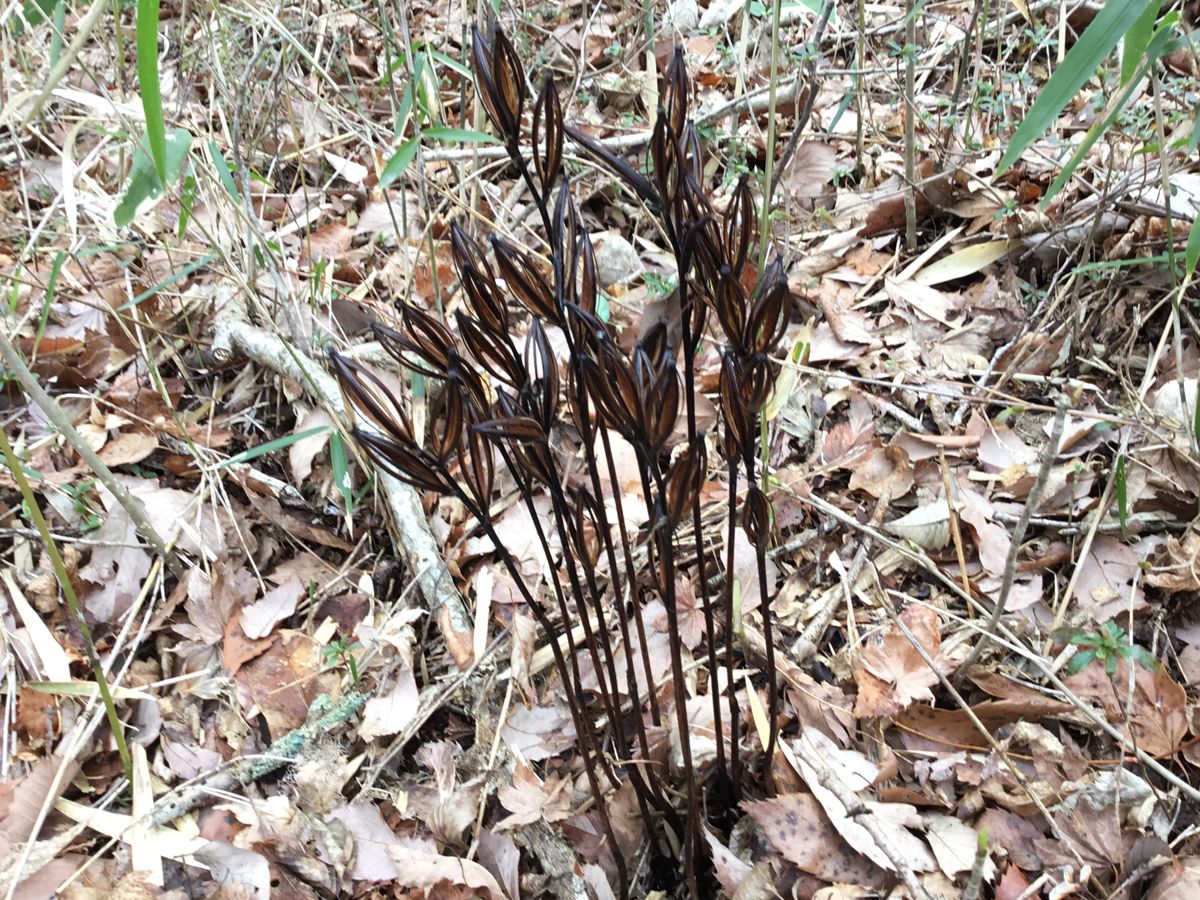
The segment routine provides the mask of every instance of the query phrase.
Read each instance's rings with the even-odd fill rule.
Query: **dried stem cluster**
[[[397,360],[437,387],[430,392],[428,436],[420,441],[404,405],[369,368],[334,352],[333,365],[353,409],[375,426],[353,431],[377,466],[420,489],[454,496],[476,518],[549,640],[600,821],[613,854],[621,895],[629,897],[632,879],[607,810],[610,789],[628,781],[660,854],[678,858],[693,897],[712,893],[704,878],[703,822],[735,801],[749,779],[735,673],[745,665],[735,641],[737,607],[732,576],[715,597],[706,577],[723,563],[703,541],[701,491],[707,472],[707,437],[697,425],[696,357],[713,316],[721,355],[719,394],[722,426],[716,446],[728,462],[728,516],[724,568],[733,570],[734,531],[740,524],[756,553],[760,596],[767,597],[766,553],[772,530],[772,505],[759,485],[760,418],[777,374],[768,357],[788,323],[788,290],[778,258],[756,273],[749,261],[757,218],[751,189],[743,177],[723,215],[716,212],[703,187],[701,146],[688,113],[689,86],[681,50],[674,55],[650,147],[652,176],[645,176],[595,141],[565,125],[553,79],[547,76],[533,103],[529,130],[523,124],[530,98],[524,69],[502,30],[488,38],[475,30],[473,50],[477,87],[487,112],[535,202],[549,247],[549,271],[514,243],[492,237],[490,254],[455,223],[449,236],[466,306],[454,313],[454,328],[412,305],[401,308],[401,328],[376,327],[377,338]],[[597,312],[597,271],[593,247],[576,209],[563,162],[563,135],[569,135],[628,185],[659,219],[678,264],[682,338],[675,347],[664,325],[656,325],[627,353]],[[699,594],[704,623],[701,660],[715,723],[715,771],[709,784],[693,756],[687,708],[689,655],[681,638],[676,589],[687,579]],[[530,582],[498,534],[490,511],[499,465],[515,482],[552,572],[547,591]],[[635,530],[624,511],[612,449],[616,434],[634,448],[647,524]],[[656,599],[665,609],[671,656],[669,682],[661,692],[651,669],[646,606]],[[762,770],[769,777],[779,711],[769,604],[763,602],[769,730]],[[661,740],[673,714],[683,764],[671,766]],[[513,299],[531,316],[523,349],[513,344]],[[568,350],[562,367],[551,350],[550,328],[561,329]],[[590,664],[597,688],[585,689],[584,667]],[[684,439],[672,442],[682,414]],[[580,449],[570,457],[560,449],[571,442]],[[548,517],[534,506],[549,499]],[[634,563],[642,545],[648,564]],[[522,151],[528,138],[532,167]]]

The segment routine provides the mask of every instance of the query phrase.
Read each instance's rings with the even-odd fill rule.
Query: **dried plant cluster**
[[[377,337],[398,362],[435,384],[431,392],[428,436],[419,440],[402,401],[363,365],[334,352],[333,365],[361,423],[353,434],[378,466],[420,489],[454,496],[477,519],[549,640],[599,816],[613,854],[622,897],[630,894],[635,873],[621,851],[605,805],[613,789],[628,782],[659,855],[677,859],[693,896],[704,895],[704,823],[720,817],[750,784],[767,790],[779,711],[769,604],[763,603],[765,659],[746,660],[734,635],[738,615],[733,579],[711,577],[733,568],[734,530],[742,527],[756,554],[760,596],[767,597],[766,555],[772,532],[772,505],[760,485],[760,418],[777,374],[769,355],[788,324],[788,287],[780,259],[754,270],[756,204],[744,177],[724,213],[717,213],[704,189],[700,141],[688,115],[689,85],[681,50],[671,63],[651,145],[649,178],[564,122],[554,82],[548,76],[532,105],[530,128],[523,126],[529,99],[525,72],[502,30],[489,38],[474,32],[476,82],[489,116],[535,201],[548,247],[548,270],[528,250],[493,236],[490,254],[455,223],[450,238],[466,309],[456,310],[452,327],[412,305],[401,309],[401,328],[376,327]],[[660,323],[627,352],[597,313],[598,287],[593,247],[575,206],[562,159],[565,134],[620,177],[657,217],[675,255],[682,326],[678,347]],[[697,655],[715,724],[715,765],[700,769],[689,739],[679,740],[679,761],[665,752],[665,734],[688,735],[689,653],[681,639],[676,589],[689,581],[702,609],[705,634]],[[529,582],[496,531],[491,512],[498,465],[515,481],[554,574],[546,590]],[[728,513],[724,560],[703,539],[701,490],[709,467],[708,446],[722,455],[728,471]],[[698,429],[694,363],[701,343],[712,339],[721,347],[719,434],[707,436]],[[647,519],[646,527],[633,529],[614,490],[613,434],[634,447]],[[665,607],[672,659],[668,684],[655,684],[648,651],[646,606],[655,599]],[[763,669],[767,699],[765,752],[738,701],[739,671]],[[514,305],[530,316],[523,349],[514,346]],[[565,366],[556,362],[548,329],[561,329],[568,350]],[[581,666],[590,664],[598,689],[586,690]],[[535,509],[535,499],[548,497],[550,513],[546,518]]]

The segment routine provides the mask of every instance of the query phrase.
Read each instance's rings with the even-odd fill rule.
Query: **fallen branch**
[[[430,530],[417,491],[382,471],[377,471],[376,475],[389,509],[396,537],[396,549],[402,554],[433,617],[442,633],[449,651],[460,668],[471,663],[473,622],[464,602],[447,573],[445,564]],[[245,322],[228,322],[223,326],[231,347],[255,362],[296,382],[338,418],[345,420],[346,412],[340,390],[334,378],[315,362],[277,335]]]

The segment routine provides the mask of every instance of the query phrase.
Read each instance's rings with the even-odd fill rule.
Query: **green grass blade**
[[[1173,37],[1173,21],[1169,16],[1154,36],[1133,79],[1115,94],[1106,105],[1102,115],[1089,129],[1049,188],[1041,201],[1042,207],[1046,207],[1067,181],[1098,139],[1106,133],[1128,102],[1142,75],[1167,48]]]
[[[209,140],[209,147],[210,154],[219,179],[226,190],[238,205],[242,204],[240,193],[237,188],[230,168],[228,164],[215,141]]]
[[[1200,260],[1200,215],[1196,215],[1189,231],[1185,257],[1185,277],[1192,275],[1195,271],[1197,264]]]
[[[242,464],[279,449],[285,448],[302,439],[329,431],[329,426],[323,425],[285,436],[272,440],[248,449],[217,464],[213,469],[220,470],[235,465]]]
[[[422,135],[432,140],[442,142],[483,143],[501,143],[496,137],[481,131],[447,126],[433,126],[423,130]]]
[[[146,135],[151,157],[160,179],[165,185],[169,180],[167,174],[167,154],[165,122],[160,89],[157,54],[158,46],[159,0],[138,0],[136,18],[136,42],[138,79],[146,125]]]
[[[382,189],[388,186],[402,174],[415,157],[419,146],[419,138],[413,137],[404,142],[388,161],[379,176],[378,188]]]
[[[349,471],[345,444],[340,432],[333,431],[330,436],[330,461],[333,472],[335,483],[345,502],[347,519],[352,518],[354,507],[354,493]]]
[[[1125,454],[1118,455],[1115,476],[1115,487],[1119,522],[1122,532],[1126,531],[1128,514],[1127,497],[1127,484],[1125,464]]]
[[[1110,54],[1120,40],[1134,25],[1147,7],[1152,4],[1157,8],[1159,0],[1114,0],[1105,4],[1053,74],[1015,132],[997,168],[998,175],[1014,163],[1029,145],[1053,123],[1062,110]]]
[[[1127,85],[1132,79],[1142,61],[1154,32],[1159,10],[1159,3],[1148,3],[1145,9],[1126,34],[1122,49],[1121,72],[1121,86]]]
[[[119,227],[124,227],[132,221],[142,202],[161,196],[164,184],[173,183],[182,171],[192,140],[191,134],[185,129],[178,128],[171,131],[166,137],[165,146],[166,154],[165,183],[156,170],[156,164],[139,144],[135,149],[130,173],[122,199],[114,211],[114,222]]]

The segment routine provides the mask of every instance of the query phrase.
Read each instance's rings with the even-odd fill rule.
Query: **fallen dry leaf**
[[[861,654],[854,674],[859,690],[854,710],[855,716],[892,716],[905,709],[917,700],[932,699],[931,687],[938,683],[938,674],[929,665],[897,624],[892,624],[881,639],[869,642]],[[941,656],[941,643],[936,613],[924,606],[911,605],[901,613],[900,619],[936,666],[945,666]]]

